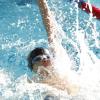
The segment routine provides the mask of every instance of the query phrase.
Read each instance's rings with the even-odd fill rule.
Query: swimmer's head
[[[39,66],[42,66],[46,68],[47,67],[51,65],[51,57],[48,50],[41,47],[37,48],[35,48],[35,49],[31,51],[28,57],[28,67],[33,71],[37,71]]]

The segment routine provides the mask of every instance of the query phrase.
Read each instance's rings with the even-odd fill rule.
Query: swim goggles
[[[33,58],[32,60],[32,64],[37,64],[35,63],[39,64],[37,63],[43,60],[50,60],[50,56],[46,54],[42,55],[39,55]]]

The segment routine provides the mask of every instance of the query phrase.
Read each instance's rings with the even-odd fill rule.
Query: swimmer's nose
[[[50,61],[47,59],[45,59],[42,61],[42,65],[45,67],[46,67],[50,65]]]

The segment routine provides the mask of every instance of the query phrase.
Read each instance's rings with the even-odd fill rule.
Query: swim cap
[[[41,47],[37,47],[39,48],[36,48],[30,52],[30,54],[28,56],[28,66],[32,71],[33,67],[33,66],[35,63],[44,59],[50,59],[50,57],[51,59],[50,54],[48,50]]]

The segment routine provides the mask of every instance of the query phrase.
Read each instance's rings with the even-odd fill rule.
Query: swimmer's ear
[[[67,90],[68,94],[72,96],[76,96],[78,93],[80,88],[78,87],[80,86],[74,85],[70,85]]]

